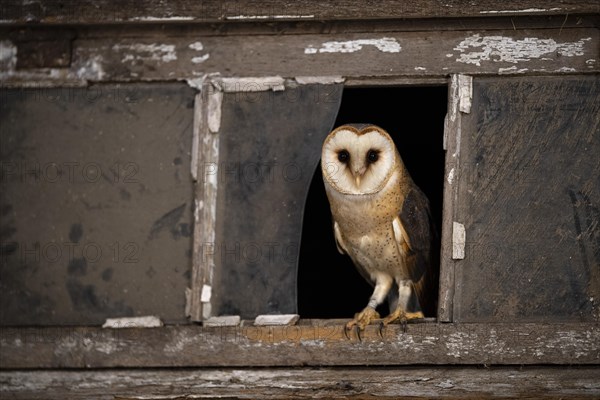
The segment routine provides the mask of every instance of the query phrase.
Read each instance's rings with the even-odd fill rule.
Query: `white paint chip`
[[[117,329],[128,328],[152,328],[164,326],[159,317],[155,316],[143,316],[141,317],[112,318],[107,318],[102,327],[105,328]]]
[[[255,320],[254,325],[261,326],[279,326],[294,325],[299,319],[299,314],[283,314],[281,315],[261,315],[257,316]]]
[[[212,295],[212,287],[209,285],[204,284],[202,288],[201,297],[201,302],[206,303],[210,302]]]
[[[136,61],[136,60],[143,61],[161,61],[166,63],[177,60],[177,57],[175,49],[175,45],[169,44],[158,44],[154,43],[150,44],[135,43],[133,44],[117,44],[112,46],[112,49],[117,52],[123,52],[123,56],[121,60],[122,63]]]
[[[453,222],[452,243],[452,251],[453,249],[452,258],[455,260],[464,259],[465,255],[466,233],[464,225],[455,221]]]
[[[305,48],[304,53],[306,54],[329,53],[353,53],[362,50],[364,46],[373,46],[378,50],[385,53],[399,53],[401,50],[401,46],[395,38],[385,37],[378,39],[363,39],[344,41],[331,41],[322,43],[318,48],[311,45]]]
[[[218,78],[213,80],[213,82],[218,89],[224,92],[256,92],[273,90],[271,91],[281,91],[285,90],[285,79],[279,76],[274,76],[270,77],[244,77]]]
[[[208,94],[208,107],[207,105],[208,113],[207,120],[209,131],[212,133],[218,133],[220,129],[220,126],[222,114],[221,110],[222,108],[223,92],[219,90],[214,90]]]
[[[514,39],[510,37],[502,36],[481,36],[479,33],[465,38],[453,49],[461,53],[456,60],[458,62],[480,66],[483,61],[516,63],[523,62],[527,62],[533,59],[539,59],[546,55],[557,55],[566,57],[583,56],[585,53],[584,47],[586,43],[591,41],[591,38],[583,38],[574,42],[568,42],[558,43],[553,39],[528,38],[520,39]]]
[[[531,13],[541,13],[555,11],[559,11],[562,9],[560,8],[541,9],[539,8],[527,8],[529,9],[513,10],[497,10],[499,11],[492,10],[488,10],[480,11],[480,14],[510,14]]]
[[[455,175],[455,168],[452,168],[449,172],[447,178],[447,180],[448,184],[452,185]]]
[[[524,68],[520,69],[515,66],[511,66],[513,67],[505,68],[499,68],[498,70],[498,74],[502,75],[511,74],[521,74],[525,73],[530,69]]]
[[[278,19],[315,19],[315,15],[312,14],[308,15],[285,15],[244,15],[226,16],[225,19],[228,20],[257,20]]]
[[[241,319],[239,315],[234,316],[214,316],[207,319],[203,322],[203,326],[208,327],[215,327],[236,326],[240,326]]]
[[[199,41],[195,42],[194,42],[188,45],[189,48],[193,50],[200,51],[204,49],[203,44]]]
[[[194,20],[194,17],[188,16],[178,16],[162,17],[158,17],[149,16],[145,17],[135,17],[128,19],[132,21],[153,22],[167,22],[186,21],[190,21]]]
[[[331,84],[342,83],[346,80],[341,76],[299,76],[295,77],[295,81],[299,84],[303,85],[308,84]]]
[[[208,53],[202,56],[193,57],[191,60],[192,63],[197,64],[205,62],[209,57],[210,56]]]
[[[208,53],[203,55],[199,56],[192,57],[191,62],[195,64],[197,64],[205,62],[210,56]],[[198,52],[203,50],[204,49],[203,45],[199,40],[188,45],[189,48]]]
[[[465,113],[470,113],[472,101],[472,76],[464,75],[458,75],[459,103],[459,111]]]

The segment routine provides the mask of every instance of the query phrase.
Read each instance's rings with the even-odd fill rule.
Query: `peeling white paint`
[[[122,63],[139,60],[144,61],[161,61],[166,63],[177,60],[177,57],[175,49],[175,45],[169,44],[158,44],[154,43],[150,44],[134,43],[136,44],[117,44],[112,46],[113,50],[118,52],[123,51],[124,53],[121,61]]]
[[[309,15],[246,15],[226,16],[225,19],[228,20],[256,20],[279,19],[314,19],[315,17],[314,13]]]
[[[103,64],[103,60],[101,56],[97,55],[87,60],[77,69],[76,74],[77,78],[88,81],[98,81],[103,80],[106,75],[104,71]]]
[[[204,284],[202,288],[201,295],[201,302],[206,303],[210,302],[211,301],[212,293],[212,287],[209,285]]]
[[[105,328],[119,329],[120,328],[147,328],[160,327],[164,325],[158,316],[143,316],[141,317],[135,317],[113,318],[107,318],[105,322],[102,327]]]
[[[208,327],[216,327],[235,326],[239,326],[242,318],[238,315],[234,316],[217,316],[211,317],[204,321],[203,322],[203,326]]]
[[[191,59],[191,62],[197,64],[205,62],[209,57],[211,55],[208,53],[200,56],[196,56]],[[204,49],[203,45],[199,40],[188,45],[189,48],[196,51],[201,51]]]
[[[209,57],[211,55],[207,53],[208,54],[206,54],[202,56],[193,57],[191,60],[192,63],[197,64],[205,62]]]
[[[459,104],[459,108],[460,112],[465,113],[470,113],[472,101],[472,91],[473,93],[472,84],[472,76],[464,75],[460,74],[458,77],[458,86]]]
[[[428,68],[418,66],[413,69],[416,71],[426,71],[427,69]]]
[[[395,38],[385,37],[380,39],[363,39],[344,41],[331,41],[322,43],[318,48],[311,45],[305,48],[304,53],[306,54],[329,53],[353,53],[362,50],[364,46],[373,46],[382,52],[389,53],[399,53],[401,50],[401,46]]]
[[[468,344],[473,340],[466,340],[470,339],[466,333],[460,332],[449,334],[445,343],[447,350],[447,355],[456,358],[460,358],[463,351],[468,352]]]
[[[451,184],[452,186],[455,175],[455,168],[452,168],[449,172],[447,177],[447,181],[450,186]]]
[[[570,72],[576,72],[576,70],[575,68],[567,67],[562,67],[553,71],[556,72],[565,73]]]
[[[285,90],[285,80],[279,76],[275,76],[271,77],[253,77],[231,78],[218,78],[213,80],[214,85],[220,90],[227,93],[232,92],[255,92],[272,90],[273,91],[281,91]]]
[[[466,233],[464,225],[455,221],[453,222],[452,241],[452,259],[457,260],[464,259],[465,255]]]
[[[279,315],[261,315],[257,316],[254,322],[254,325],[259,326],[278,326],[295,325],[299,318],[299,314],[283,314]]]
[[[294,78],[297,83],[301,85],[310,84],[330,84],[343,83],[346,79],[341,76],[299,76]]]
[[[191,172],[194,181],[198,181],[199,156],[200,142],[200,129],[202,117],[202,92],[195,94],[194,106],[193,123],[192,142]],[[205,76],[203,77],[187,81],[188,85],[200,91],[201,91]],[[196,223],[200,220],[200,211],[203,206],[202,200],[196,200],[196,207],[194,212],[194,216]]]
[[[199,41],[195,42],[194,42],[188,45],[189,48],[193,50],[200,51],[204,49],[203,44]]]
[[[160,17],[156,17],[149,16],[145,17],[135,17],[128,19],[132,21],[153,22],[166,22],[187,21],[191,21],[195,19],[194,17],[190,16],[182,16]]]
[[[528,38],[520,39],[514,39],[510,37],[500,36],[481,36],[479,33],[465,38],[453,49],[462,53],[456,60],[458,62],[480,66],[482,61],[505,62],[514,63],[525,62],[535,59],[539,59],[546,55],[555,53],[560,56],[568,57],[581,56],[585,54],[584,47],[587,42],[591,41],[591,38],[583,38],[574,42],[568,42],[558,43],[553,39]],[[478,49],[480,51],[472,51]]]
[[[519,69],[515,66],[511,66],[513,67],[505,68],[499,68],[498,70],[498,74],[502,75],[507,74],[520,74],[525,73],[529,70],[526,68]]]
[[[219,90],[213,90],[208,94],[207,117],[208,128],[211,133],[218,133],[220,129],[221,118],[222,116],[221,110],[222,108],[223,92]]]
[[[541,9],[539,8],[528,8],[530,9],[512,10],[498,10],[500,11],[488,10],[480,11],[480,14],[510,14],[531,13],[540,13],[558,11],[562,10],[559,8]]]

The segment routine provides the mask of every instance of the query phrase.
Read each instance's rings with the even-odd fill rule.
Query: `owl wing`
[[[348,253],[340,231],[338,223],[334,221],[333,224],[335,240],[337,249],[339,253],[343,255]]]
[[[426,297],[428,292],[434,289],[433,284],[435,278],[431,253],[435,234],[432,222],[428,199],[417,186],[412,184],[404,200],[400,215],[393,222],[393,230],[397,245],[404,250],[405,264],[410,278],[413,282],[421,307],[430,309]]]

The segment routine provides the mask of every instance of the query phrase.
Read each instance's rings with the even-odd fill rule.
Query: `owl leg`
[[[386,275],[381,275],[377,277],[374,291],[366,307],[360,312],[355,315],[353,320],[348,322],[345,327],[345,335],[347,336],[347,331],[354,327],[358,327],[357,335],[360,340],[360,331],[364,330],[367,325],[372,321],[381,317],[376,310],[376,307],[380,305],[384,300],[392,285],[393,279]]]
[[[399,288],[399,292],[398,304],[395,310],[382,321],[383,326],[399,320],[404,324],[409,320],[425,318],[421,310],[414,312],[408,312],[407,309],[410,300],[413,293],[412,282],[409,280],[403,280],[398,283]]]

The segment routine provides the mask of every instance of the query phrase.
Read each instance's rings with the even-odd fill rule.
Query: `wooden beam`
[[[378,326],[368,326],[359,342],[355,333],[345,336],[343,331],[344,321],[317,320],[313,321],[301,321],[301,325],[280,327],[258,327],[246,323],[239,327],[203,327],[193,325],[143,329],[106,329],[87,327],[59,328],[2,328],[0,338],[0,369],[65,368],[192,367],[283,366],[451,364],[598,364],[600,360],[600,326],[596,324],[566,323],[540,324],[449,324],[431,323],[409,324],[405,333],[398,325],[385,327],[379,336]]]
[[[492,0],[479,0],[466,5],[461,0],[450,0],[442,2],[434,0],[421,0],[409,2],[390,0],[371,2],[366,5],[360,1],[338,0],[322,3],[305,0],[282,3],[276,0],[266,0],[251,2],[208,0],[203,1],[183,0],[166,2],[158,0],[131,0],[127,1],[111,0],[60,1],[30,2],[16,0],[4,0],[1,9],[1,22],[5,24],[75,24],[166,23],[200,23],[261,21],[354,20],[371,20],[395,18],[409,19],[420,18],[459,18],[489,16],[591,14],[600,12],[599,4],[593,0],[524,0],[502,3]]]
[[[600,397],[599,367],[527,367],[523,368],[507,367],[482,368],[474,367],[433,367],[383,368],[369,367],[337,369],[325,368],[265,369],[115,370],[85,371],[0,371],[3,398],[18,399],[129,399],[245,398],[277,399],[322,398],[369,399],[426,398],[456,399],[461,398],[545,398],[580,399]]]
[[[452,74],[485,75],[534,75],[600,73],[600,35],[597,28],[543,29],[362,33],[287,35],[256,35],[250,40],[245,36],[154,36],[81,38],[74,40],[71,65],[67,68],[16,69],[19,52],[16,44],[7,39],[1,41],[6,54],[13,55],[0,75],[3,85],[31,86],[40,85],[85,85],[90,82],[117,82],[187,80],[213,73],[231,77],[250,77],[281,76],[285,78],[300,76],[341,76],[348,79],[378,78],[396,80],[403,78],[439,80]]]

